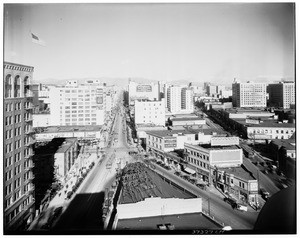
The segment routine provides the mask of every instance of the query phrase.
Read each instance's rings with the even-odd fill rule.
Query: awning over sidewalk
[[[196,172],[196,171],[187,167],[184,169],[184,170],[189,173],[191,174],[195,174]]]

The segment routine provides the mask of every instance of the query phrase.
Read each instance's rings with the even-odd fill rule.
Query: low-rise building
[[[243,165],[243,152],[239,145],[239,137],[212,137],[211,143],[202,145],[192,145],[188,143],[185,143],[184,154],[184,158],[187,163],[185,171],[195,175],[199,179],[210,184],[214,184],[225,193],[243,201],[254,204],[257,202],[258,186],[257,180],[253,176]]]
[[[140,100],[135,100],[134,109],[134,113],[135,123],[138,124],[145,123],[143,124],[152,123],[158,125],[164,126],[165,124],[165,100],[163,99],[160,101]]]
[[[181,126],[198,125],[205,125],[206,123],[205,119],[204,118],[196,117],[186,117],[184,118],[170,118],[169,120],[169,124],[170,122],[171,126]]]
[[[209,143],[213,136],[221,135],[226,136],[226,133],[222,131],[210,129],[191,129],[187,128],[183,130],[173,130],[151,131],[147,132],[147,151],[152,151],[155,153],[164,152],[168,152],[184,148],[184,143],[186,142],[192,144],[200,144]]]
[[[287,140],[281,139],[276,139],[271,141],[268,146],[271,155],[272,154],[273,155],[273,159],[278,162],[279,170],[283,172],[287,177],[295,179],[296,169],[296,149],[295,132],[292,137]]]
[[[63,181],[68,172],[74,163],[74,162],[78,155],[78,142],[77,138],[66,138],[65,140],[58,149],[54,155],[54,168],[55,168],[54,172],[56,176],[59,180]]]
[[[230,128],[231,130],[235,130],[239,132],[241,137],[242,136],[249,139],[258,140],[286,139],[290,138],[295,131],[295,124],[284,121],[279,121],[278,116],[273,113],[267,111],[254,109],[255,110],[232,109],[228,110],[216,109],[211,109],[209,113],[218,123],[226,129]]]
[[[234,197],[242,201],[247,202],[250,204],[256,205],[258,200],[257,195],[258,197],[258,182],[252,174],[243,166],[238,167],[224,168],[220,169],[216,169],[213,173],[215,177],[215,182],[218,187],[225,193],[232,197]]]
[[[212,171],[216,169],[217,167],[222,168],[233,167],[237,167],[241,165],[243,161],[243,153],[242,149],[238,146],[239,142],[238,137],[219,137],[215,138],[213,137],[208,143],[200,145],[201,144],[196,144],[184,143],[184,157],[188,167],[194,171],[193,173],[196,173],[196,177],[211,184],[212,184]]]

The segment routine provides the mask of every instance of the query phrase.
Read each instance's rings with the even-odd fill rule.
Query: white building
[[[50,113],[50,117],[51,125],[103,125],[105,120],[106,112],[106,102],[105,87],[98,82],[91,83],[90,81],[84,84],[77,84],[77,81],[68,81],[67,86],[61,86],[50,89],[49,97],[51,106]]]
[[[267,99],[266,84],[264,83],[256,83],[252,82],[242,83],[234,82],[232,85],[232,93],[233,107],[266,107],[267,105],[266,101]]]
[[[285,81],[275,84],[268,84],[269,102],[270,106],[278,107],[282,107],[285,109],[290,109],[291,105],[295,105],[295,90],[296,90],[294,82],[283,82]]]
[[[184,143],[197,144],[201,144],[210,143],[212,137],[219,135],[225,135],[224,133],[216,130],[208,129],[193,129],[191,130],[185,129],[181,130],[171,130],[149,131],[146,132],[147,136],[146,141],[147,151],[160,152],[168,152],[173,151],[179,149],[184,149]]]
[[[167,90],[167,105],[168,111],[175,113],[180,112],[181,110],[181,89],[183,89],[179,86],[170,86]]]
[[[193,112],[194,108],[193,97],[193,92],[192,88],[188,87],[173,85],[170,86],[169,85],[166,91],[167,91],[167,110],[172,113],[178,114],[179,113],[189,113]]]
[[[159,100],[160,98],[160,87],[159,83],[153,83],[153,82],[145,84],[137,83],[133,81],[130,80],[129,83],[128,87],[129,97],[129,101],[133,102],[136,99],[147,99],[152,101]]]
[[[190,88],[183,88],[182,90],[181,99],[182,103],[181,110],[185,111],[186,113],[190,113],[194,111],[193,94],[193,90]]]
[[[156,125],[160,125],[164,126],[165,124],[165,102],[164,97],[161,101],[157,101],[139,100],[135,100],[135,123],[138,124],[150,124],[152,123]]]

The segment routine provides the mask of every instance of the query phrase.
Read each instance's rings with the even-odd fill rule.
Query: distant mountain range
[[[159,80],[152,80],[144,78],[121,78],[99,77],[94,77],[92,78],[81,78],[75,79],[77,78],[69,79],[54,79],[50,78],[42,80],[33,80],[34,85],[35,84],[40,83],[44,84],[61,85],[65,85],[66,81],[69,80],[78,80],[79,83],[83,83],[87,80],[91,80],[96,79],[108,85],[117,85],[121,87],[125,87],[128,85],[129,79],[138,83],[147,83],[156,82]],[[203,86],[204,82],[206,82],[205,80],[203,81],[198,81],[196,82],[191,79],[192,80],[187,79],[183,80],[165,81],[165,82],[169,84],[182,85],[187,85],[190,83],[195,86]],[[262,82],[267,83],[279,81],[282,79],[278,78],[273,78],[259,77],[256,79],[252,81],[258,82]],[[217,82],[211,82],[212,85],[220,85],[231,86],[234,80],[230,81],[224,80],[220,80]],[[237,81],[244,82],[248,81],[246,80],[238,80],[237,78]],[[294,80],[290,77],[285,79],[287,80]],[[211,81],[206,81],[209,82]]]
[[[139,83],[145,83],[158,82],[158,80],[152,80],[144,78],[114,78],[102,77],[98,78],[94,77],[95,78],[81,78],[75,79],[77,78],[69,79],[55,79],[51,78],[40,80],[33,80],[33,83],[36,84],[40,83],[44,84],[57,85],[65,85],[66,81],[71,80],[76,80],[80,83],[84,83],[87,80],[92,80],[96,79],[99,80],[104,83],[107,83],[107,85],[117,85],[121,87],[124,87],[128,85],[129,79],[132,81]],[[187,85],[192,81],[186,80],[178,80],[174,81],[164,81],[169,84]],[[204,82],[192,82],[192,85],[202,86]]]

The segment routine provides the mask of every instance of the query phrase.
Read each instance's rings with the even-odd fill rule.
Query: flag
[[[46,45],[44,41],[37,36],[35,34],[31,33],[32,41],[34,43],[44,46]]]

